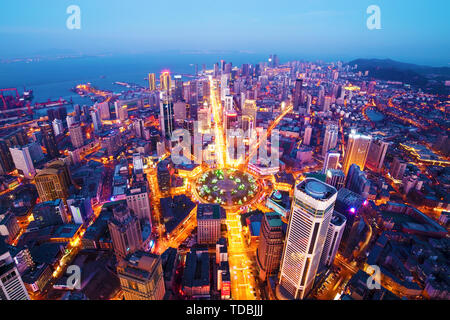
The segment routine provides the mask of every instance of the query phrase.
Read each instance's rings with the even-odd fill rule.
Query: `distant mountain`
[[[433,91],[443,93],[449,89],[444,87],[444,81],[450,80],[450,67],[432,67],[400,62],[389,59],[357,59],[347,63],[351,66],[357,65],[357,70],[362,72],[369,71],[369,77],[382,80],[386,80],[399,81]]]

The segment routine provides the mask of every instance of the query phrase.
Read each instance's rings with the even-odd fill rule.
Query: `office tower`
[[[309,94],[307,95],[306,110],[306,115],[309,115],[311,112],[312,97],[311,94]]]
[[[198,103],[198,85],[197,81],[193,80],[191,80],[190,82],[189,80],[188,91],[189,93],[187,101],[190,105],[197,105]]]
[[[326,183],[334,187],[338,190],[339,190],[344,187],[345,181],[345,175],[342,170],[334,169],[328,169],[326,172]]]
[[[183,276],[182,286],[182,290],[187,297],[192,298],[210,298],[210,291],[211,285],[210,278],[210,260],[208,251],[203,249],[191,249],[191,251],[187,254],[185,268]]]
[[[218,63],[215,63],[214,66],[214,77],[218,77],[219,73],[219,67]]]
[[[149,86],[149,90],[152,91],[156,90],[156,77],[155,73],[150,73],[148,74]]]
[[[309,146],[311,144],[312,128],[311,126],[307,126],[305,129],[304,135],[303,138],[303,145]]]
[[[277,293],[280,299],[303,299],[309,292],[313,285],[315,277],[319,264],[329,224],[333,211],[337,195],[337,190],[333,187],[326,184],[314,178],[308,178],[295,186],[294,196],[283,253],[280,274],[279,286],[277,286]]]
[[[380,139],[377,139],[373,140],[370,146],[369,153],[367,159],[367,166],[372,170],[376,172],[380,172],[383,166],[384,161],[388,147],[389,147],[389,143],[381,140]]]
[[[143,168],[144,168],[142,155],[139,153],[134,153],[133,156],[133,172],[135,175],[138,174],[142,174],[143,172]]]
[[[72,144],[74,148],[79,148],[83,146],[84,145],[83,128],[80,123],[75,123],[77,124],[72,124],[69,128],[69,133],[71,141]]]
[[[133,211],[134,215],[136,215],[139,220],[151,223],[151,217],[150,194],[150,189],[147,181],[142,174],[141,180],[135,176],[133,181],[130,187],[126,191],[126,200],[128,208]]]
[[[14,170],[14,163],[8,146],[5,141],[0,140],[0,174],[8,174],[10,171]]]
[[[175,125],[174,120],[174,107],[173,102],[167,100],[165,101],[161,101],[160,104],[160,124],[163,137],[167,139],[171,139],[172,135],[172,133],[174,130]]]
[[[331,123],[326,126],[326,127],[322,149],[322,156],[325,157],[328,151],[336,147],[338,139],[338,127],[335,123]]]
[[[69,192],[69,188],[72,184],[69,170],[67,166],[64,162],[59,160],[55,160],[49,164],[46,168],[39,172],[35,177],[35,183],[41,202],[52,201],[58,199],[67,199]]]
[[[303,80],[301,79],[296,79],[295,86],[293,94],[293,105],[294,111],[298,112],[303,103],[303,101],[301,101],[303,84]]]
[[[67,117],[66,115],[66,122],[68,127],[69,127],[73,124],[76,123],[77,119],[76,121],[76,117],[68,115]]]
[[[107,120],[111,118],[111,115],[109,103],[108,101],[103,101],[105,102],[98,103],[98,107],[100,114],[100,119],[103,120]]]
[[[44,122],[39,125],[41,133],[42,133],[42,141],[46,150],[46,152],[49,158],[52,159],[59,157],[60,154],[56,143],[55,136],[53,129],[53,127],[48,122]]]
[[[371,186],[371,183],[367,176],[365,172],[361,170],[359,166],[355,164],[352,164],[347,174],[346,183],[345,187],[350,190],[362,196],[362,197],[367,198],[369,194]]]
[[[228,111],[233,109],[233,96],[231,95],[226,95],[224,98],[224,111]]]
[[[36,142],[32,142],[22,147],[28,149],[31,159],[33,162],[34,163],[39,162],[45,158],[44,154],[43,153],[42,148],[40,144]]]
[[[407,166],[407,163],[401,159],[397,157],[392,161],[391,166],[389,172],[393,179],[400,180],[402,180]]]
[[[93,210],[92,205],[91,198],[87,197],[79,197],[75,196],[67,199],[67,204],[72,216],[72,222],[76,224],[84,224],[93,214]]]
[[[369,151],[372,138],[366,135],[357,134],[355,130],[352,130],[349,136],[345,153],[343,168],[344,173],[347,174],[351,165],[354,164],[358,165],[362,170],[364,170],[367,157]]]
[[[243,117],[244,115],[249,117],[252,119],[254,124],[256,124],[257,114],[257,105],[255,100],[245,99],[244,104],[242,109],[242,113]]]
[[[180,123],[187,119],[187,105],[186,103],[182,101],[178,101],[173,104],[174,120],[176,123]]]
[[[118,259],[123,258],[141,249],[142,243],[142,237],[140,224],[138,218],[132,213],[130,211],[126,204],[122,203],[113,209],[113,215],[109,221],[108,224],[114,251]]]
[[[14,163],[16,168],[24,177],[28,179],[32,179],[36,173],[32,159],[28,147],[15,147],[9,149]]]
[[[176,75],[174,76],[175,86],[173,94],[173,101],[178,102],[188,100],[183,98],[184,94],[183,95],[184,88],[183,84],[182,77],[181,75]]]
[[[331,100],[332,100],[330,96],[326,96],[324,99],[323,112],[328,112],[331,105]]]
[[[15,263],[10,254],[5,243],[3,238],[0,235],[0,300],[30,300],[30,298]]]
[[[224,209],[218,204],[199,204],[197,210],[197,221],[198,225],[197,232],[197,239],[198,243],[203,244],[213,244],[217,242],[220,237],[221,233],[221,219],[225,214]]]
[[[141,251],[137,251],[119,262],[117,268],[117,272],[125,300],[163,300],[165,293],[164,275],[162,270],[161,257],[158,255],[148,253]]]
[[[116,119],[121,121],[122,122],[128,119],[128,107],[126,103],[128,102],[124,101],[119,101],[121,100],[114,102],[116,117]]]
[[[52,122],[53,129],[55,134],[55,136],[57,136],[64,133],[64,128],[62,120],[58,119],[54,119]]]
[[[261,225],[259,245],[256,254],[257,269],[259,273],[259,277],[263,282],[268,277],[277,274],[282,256],[283,248],[283,241],[282,222],[280,214],[274,212],[264,213]]]
[[[339,164],[340,153],[330,150],[326,153],[326,155],[324,161],[322,173],[326,173],[328,169],[337,169]]]
[[[102,127],[102,124],[99,110],[98,109],[94,109],[96,110],[91,111],[90,116],[91,116],[94,129],[95,132],[97,132],[101,131]]]
[[[160,90],[163,91],[170,92],[171,86],[171,78],[170,73],[171,72],[165,71],[161,73],[160,78]]]
[[[343,215],[347,219],[340,246],[340,251],[344,257],[350,257],[361,239],[365,226],[364,220],[361,218],[361,214],[364,208],[367,204],[367,202],[363,197],[356,193],[343,187],[338,193],[335,206],[335,211]]]
[[[336,212],[334,212],[330,221],[325,242],[320,264],[325,267],[329,267],[332,265],[339,247],[345,227],[346,223],[346,217]]]

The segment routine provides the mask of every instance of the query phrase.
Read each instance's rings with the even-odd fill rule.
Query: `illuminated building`
[[[115,254],[119,258],[124,258],[128,255],[133,253],[141,249],[142,243],[141,228],[138,219],[128,208],[125,204],[121,204],[113,209],[113,215],[108,223],[108,225]]]
[[[39,229],[44,227],[70,223],[64,203],[61,199],[57,199],[53,201],[39,202],[33,209],[33,215],[34,219],[29,225],[27,230]]]
[[[221,235],[221,220],[225,213],[224,209],[218,204],[199,204],[197,210],[197,240],[199,244],[213,244],[217,242]]]
[[[148,76],[149,86],[149,90],[152,91],[156,90],[156,77],[155,73],[149,73]]]
[[[369,195],[371,187],[371,183],[367,176],[365,172],[361,170],[359,166],[355,164],[352,164],[347,174],[346,183],[345,187],[350,190],[358,194],[367,199]]]
[[[127,102],[125,101],[119,101],[121,100],[114,102],[115,107],[116,119],[122,121],[120,122],[127,120],[128,118],[128,110]]]
[[[169,92],[171,88],[171,81],[170,72],[166,71],[165,71],[161,73],[160,78],[160,90]]]
[[[177,123],[183,123],[187,118],[187,105],[186,103],[182,101],[178,101],[173,104],[174,121]]]
[[[160,124],[163,137],[170,140],[175,127],[174,116],[174,107],[173,102],[167,100],[165,101],[161,101],[160,104]]]
[[[373,140],[370,146],[369,153],[367,159],[367,166],[372,170],[376,172],[380,172],[383,166],[384,161],[389,144],[388,142],[385,142],[379,139],[375,139],[377,140]]]
[[[303,103],[303,101],[301,101],[303,84],[303,80],[301,79],[296,79],[295,86],[293,94],[293,103],[294,111],[298,112]]]
[[[326,126],[326,127],[323,144],[322,149],[322,156],[325,157],[328,151],[336,147],[338,139],[338,127],[336,124],[332,123]]]
[[[103,120],[107,120],[111,118],[111,115],[109,103],[108,101],[103,101],[105,102],[97,103],[100,114],[100,119]]]
[[[35,179],[35,183],[41,202],[52,201],[58,199],[67,199],[69,192],[69,188],[72,183],[69,170],[66,164],[63,161],[57,160],[50,163],[46,168],[36,174]]]
[[[339,190],[344,187],[345,181],[345,175],[342,170],[334,169],[328,169],[326,172],[326,183],[334,187],[338,190]]]
[[[86,198],[80,197],[72,197],[67,200],[67,204],[72,216],[72,222],[76,224],[83,224],[92,216],[93,212],[91,201],[91,198],[87,197]]]
[[[157,166],[157,177],[159,188],[161,192],[166,192],[170,190],[171,182],[171,168],[170,163],[166,160],[162,160],[164,161],[159,162]]]
[[[30,300],[30,298],[21,277],[19,272],[1,236],[0,238],[0,300]]]
[[[189,297],[196,298],[210,298],[210,263],[209,254],[207,250],[204,251],[200,249],[191,249],[191,251],[187,254],[185,267],[182,284],[182,289],[185,295]]]
[[[5,236],[8,243],[12,243],[17,236],[20,232],[21,231],[20,226],[16,217],[14,213],[13,212],[8,210],[4,214],[0,214],[0,235],[1,235]]]
[[[326,154],[325,158],[322,172],[326,173],[329,169],[337,169],[339,164],[340,153],[331,151],[328,151]]]
[[[28,179],[32,179],[36,173],[32,159],[30,153],[29,148],[25,147],[15,147],[9,149],[14,163],[16,168],[24,177]]]
[[[357,134],[355,130],[352,130],[350,134],[345,152],[345,155],[343,163],[343,172],[347,175],[351,165],[354,164],[358,165],[362,170],[364,170],[371,143],[371,137],[369,136]]]
[[[152,254],[141,251],[138,251],[129,255],[118,263],[117,272],[125,300],[163,300],[165,293],[165,287],[161,259],[159,255]]]
[[[150,191],[147,180],[144,178],[138,179],[135,175],[132,185],[127,189],[126,194],[126,198],[127,204],[129,209],[133,210],[134,213],[138,218],[141,222],[143,220],[151,223],[151,212],[150,199],[149,195]]]
[[[303,138],[303,145],[309,146],[311,144],[312,128],[311,126],[307,126],[305,129],[304,135]]]
[[[70,137],[72,144],[75,148],[79,148],[83,146],[84,145],[83,128],[81,125],[82,124],[76,123],[78,124],[73,124],[69,127],[69,131]]]
[[[53,129],[55,134],[55,136],[57,136],[63,133],[64,133],[64,129],[62,120],[58,119],[55,118],[52,122]]]
[[[48,122],[44,122],[39,125],[41,131],[42,137],[42,141],[45,148],[48,156],[50,159],[54,159],[60,155],[58,148],[56,144],[55,135],[53,129],[53,128]]]
[[[332,215],[337,195],[336,189],[314,178],[308,178],[296,185],[294,192],[294,196],[283,253],[280,272],[279,285],[277,288],[277,294],[280,299],[303,299],[309,292],[313,285],[316,274],[319,264],[330,220]]]
[[[331,100],[332,100],[330,96],[326,96],[324,99],[323,110],[323,112],[328,112],[331,104]]]
[[[397,157],[396,157],[391,164],[389,172],[393,179],[402,180],[407,166],[407,163],[405,162],[401,159]]]
[[[260,238],[259,245],[256,254],[257,269],[259,273],[259,277],[263,281],[269,276],[277,274],[282,256],[283,246],[283,241],[282,222],[280,214],[272,212],[264,214],[261,225]]]
[[[101,131],[102,127],[102,121],[101,123],[100,113],[98,109],[96,109],[92,111],[91,110],[90,114],[92,121],[95,133]]]
[[[346,217],[336,212],[334,212],[330,221],[329,227],[327,232],[327,236],[325,242],[324,247],[321,258],[321,265],[328,267],[332,265],[339,247],[345,227],[346,223]]]

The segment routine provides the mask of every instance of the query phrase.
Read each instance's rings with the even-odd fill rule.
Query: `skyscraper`
[[[367,158],[369,151],[372,138],[366,135],[357,134],[355,130],[352,130],[349,136],[344,158],[343,169],[344,173],[347,174],[351,165],[354,164],[358,165],[362,170],[364,170]]]
[[[52,201],[58,199],[67,199],[69,192],[69,188],[72,183],[69,170],[67,166],[64,162],[59,160],[55,160],[49,164],[46,168],[39,172],[35,177],[35,183],[41,202]]]
[[[225,214],[224,209],[218,204],[199,204],[197,211],[197,221],[198,225],[197,238],[198,243],[203,244],[213,244],[217,242],[221,235],[221,219]]]
[[[31,157],[30,152],[28,147],[17,147],[13,148],[10,148],[11,155],[13,159],[16,168],[19,172],[19,173],[23,174],[24,178],[31,179],[33,178],[36,173],[33,162]]]
[[[323,251],[320,262],[322,266],[328,267],[332,265],[339,247],[345,227],[346,221],[346,217],[336,212],[334,212],[331,219],[328,229]]]
[[[156,77],[155,73],[149,73],[148,77],[149,83],[149,90],[152,91],[156,90]]]
[[[60,154],[56,143],[55,136],[52,125],[51,126],[49,122],[44,122],[39,125],[42,135],[42,141],[46,150],[47,155],[51,159],[53,159],[59,156]]]
[[[170,72],[168,71],[163,71],[160,76],[160,87],[161,91],[165,91],[169,92],[171,88],[171,79]]]
[[[325,157],[328,151],[336,147],[338,139],[338,127],[335,123],[331,123],[326,126],[326,127],[322,149],[322,156]]]
[[[329,150],[326,154],[323,166],[323,170],[321,171],[324,173],[326,173],[328,169],[337,169],[338,167],[340,155],[340,153]]]
[[[0,300],[30,300],[30,298],[15,263],[5,245],[3,237],[0,236]]]
[[[312,128],[311,126],[307,126],[305,129],[304,135],[303,138],[303,145],[305,145],[309,146],[311,144]]]
[[[101,123],[100,113],[98,109],[96,109],[90,112],[90,113],[92,120],[92,122],[94,127],[94,131],[97,132],[101,131],[102,127],[102,121]]]
[[[314,178],[308,178],[296,185],[294,193],[294,200],[292,205],[287,234],[284,246],[280,275],[279,286],[277,286],[277,294],[280,299],[303,299],[309,292],[313,285],[315,277],[319,264],[329,224],[333,211],[337,195],[337,190],[333,187],[326,184]]]
[[[149,194],[150,194],[150,189],[147,181],[142,173],[134,176],[133,181],[130,187],[126,191],[126,199],[128,208],[131,209],[140,221],[148,221],[151,225],[151,210]]]
[[[165,293],[165,287],[161,259],[159,255],[152,254],[141,251],[138,251],[128,256],[124,259],[120,261],[117,267],[117,272],[124,295],[125,300],[163,300]]]
[[[128,255],[140,250],[142,245],[142,237],[140,224],[137,217],[131,213],[128,207],[124,204],[121,204],[113,209],[113,215],[108,224],[113,246],[115,254],[119,258],[124,258]]]
[[[326,172],[326,183],[334,187],[339,191],[340,189],[344,187],[346,177],[342,170],[336,169],[328,169]]]
[[[161,101],[160,104],[160,121],[161,129],[163,136],[167,139],[171,139],[172,135],[172,133],[174,130],[175,125],[174,120],[174,109],[173,102],[171,101],[165,100],[167,101]]]
[[[389,147],[389,143],[381,140],[382,139],[374,139],[371,144],[368,155],[367,162],[367,166],[372,170],[376,172],[380,172],[383,166],[384,161],[388,147]]]
[[[74,123],[76,124],[72,124],[69,128],[69,133],[72,144],[74,148],[79,148],[83,146],[84,145],[83,128],[80,123]]]
[[[303,80],[301,79],[297,79],[295,83],[295,86],[293,94],[293,105],[294,111],[299,111],[300,107],[301,106],[303,102],[301,101],[303,84]]]
[[[273,212],[265,213],[261,224],[259,245],[256,254],[257,269],[259,273],[259,277],[263,281],[269,276],[275,275],[278,271],[282,255],[283,247],[283,241],[282,222],[280,214]]]

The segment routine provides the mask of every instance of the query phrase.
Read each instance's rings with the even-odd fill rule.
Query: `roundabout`
[[[210,170],[200,175],[195,182],[195,192],[201,202],[210,203],[216,203],[221,205],[226,208],[239,207],[250,203],[259,194],[260,188],[257,179],[249,173],[230,168]]]

